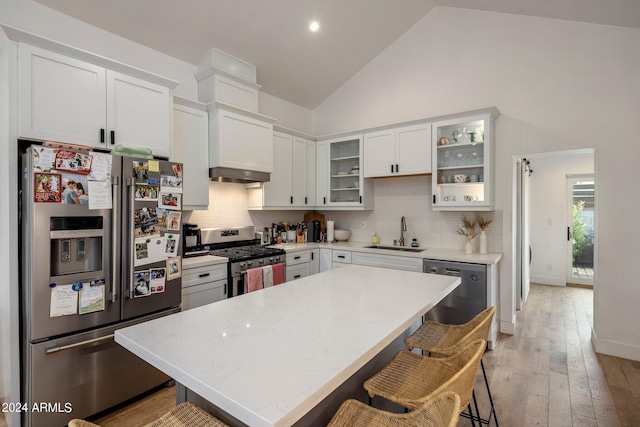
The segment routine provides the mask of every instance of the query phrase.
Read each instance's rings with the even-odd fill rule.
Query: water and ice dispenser
[[[99,216],[89,217],[51,217],[50,222],[51,261],[50,259],[51,276],[58,276],[81,273],[101,271],[103,258],[102,254],[103,242],[103,217]]]

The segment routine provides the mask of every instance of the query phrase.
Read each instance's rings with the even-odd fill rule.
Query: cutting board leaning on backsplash
[[[308,222],[316,220],[320,221],[321,228],[321,232],[325,232],[325,215],[317,212],[315,211],[311,211],[313,212],[306,213],[304,216],[303,220],[304,222]]]

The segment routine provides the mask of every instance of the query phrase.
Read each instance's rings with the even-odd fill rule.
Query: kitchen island
[[[178,382],[178,400],[194,400],[230,424],[256,426],[279,426],[324,424],[329,419],[342,401],[356,392],[364,396],[361,381],[381,367],[397,350],[408,330],[426,312],[460,284],[460,278],[353,265],[341,269],[329,271],[116,331],[114,340]]]

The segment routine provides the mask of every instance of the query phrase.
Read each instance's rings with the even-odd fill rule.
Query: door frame
[[[573,245],[571,242],[574,230],[573,231],[572,210],[573,202],[572,200],[573,184],[577,182],[591,179],[594,183],[594,221],[593,225],[594,233],[594,257],[592,271],[595,266],[596,225],[595,216],[596,207],[595,186],[595,173],[591,173],[587,174],[566,174],[567,202],[567,225],[568,229],[567,248],[566,279],[566,284],[572,284],[583,285],[593,287],[594,285],[593,274],[591,279],[578,278],[573,276]]]

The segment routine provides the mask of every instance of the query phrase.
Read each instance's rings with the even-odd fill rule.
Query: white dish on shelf
[[[347,172],[337,172],[336,175],[342,175],[340,176],[344,175],[348,175],[351,173]]]

